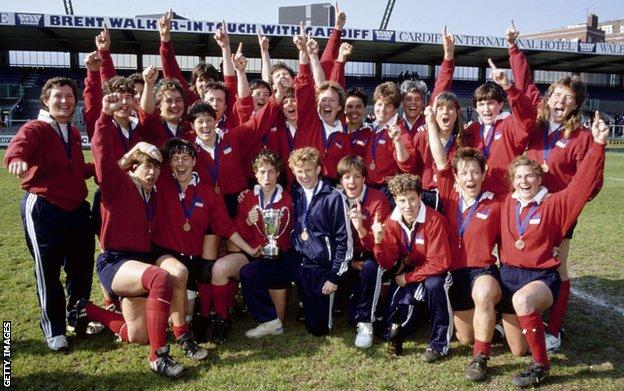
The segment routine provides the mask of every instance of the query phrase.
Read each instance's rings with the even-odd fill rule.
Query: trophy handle
[[[259,233],[264,237],[264,233],[262,232],[258,226],[258,221],[262,218],[262,214],[259,206],[257,205],[256,205],[251,209],[258,209],[260,215],[258,219],[254,224],[254,225]]]
[[[287,216],[287,220],[285,224],[284,223],[284,227],[282,230],[276,237],[277,240],[283,233],[284,233],[287,228],[289,224],[290,218],[290,214],[289,209],[285,206],[283,206],[280,210],[282,213],[285,209]]]

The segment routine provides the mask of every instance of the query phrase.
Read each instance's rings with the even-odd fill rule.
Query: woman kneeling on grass
[[[549,193],[548,189],[541,186],[543,171],[538,162],[521,156],[512,161],[509,171],[514,191],[504,202],[501,213],[500,273],[503,293],[501,308],[507,340],[514,355],[522,356],[530,348],[533,360],[528,369],[512,378],[512,384],[522,387],[540,384],[548,375],[550,366],[546,351],[543,320],[540,313],[552,306],[557,297],[561,280],[557,269],[561,263],[553,254],[553,248],[559,244],[567,231],[579,215],[604,168],[604,148],[609,130],[597,111],[592,129],[594,142],[579,167],[576,174],[566,189],[556,193]]]
[[[105,325],[118,334],[124,341],[150,345],[150,369],[168,377],[181,376],[184,368],[169,356],[166,333],[173,294],[173,276],[163,267],[154,266],[155,259],[151,253],[152,229],[151,225],[157,206],[155,184],[160,174],[162,159],[160,152],[155,146],[144,142],[138,143],[118,161],[112,158],[113,138],[117,130],[112,123],[113,112],[119,109],[120,99],[115,93],[104,97],[102,110],[92,141],[93,154],[102,195],[102,227],[100,241],[103,251],[97,261],[98,276],[103,287],[113,296],[122,296],[122,316],[113,312],[103,310],[91,304],[87,305],[87,315]],[[181,269],[186,276],[186,269],[182,265]]]

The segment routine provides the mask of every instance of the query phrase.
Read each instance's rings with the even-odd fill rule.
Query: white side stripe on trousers
[[[32,215],[33,209],[38,198],[37,194],[29,193],[26,200],[25,214],[27,233],[31,243],[35,263],[34,267],[35,269],[37,289],[41,306],[42,315],[41,318],[41,325],[46,338],[52,338],[52,328],[50,319],[48,318],[46,300],[47,299],[46,292],[45,274],[43,268],[41,257]]]

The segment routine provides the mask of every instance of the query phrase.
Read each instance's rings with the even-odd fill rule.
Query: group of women
[[[359,279],[391,279],[385,310],[375,310],[382,290],[363,282],[358,290],[364,301],[358,304],[356,347],[371,347],[374,327],[382,327],[392,355],[402,353],[402,342],[424,318],[427,310],[432,324],[431,343],[421,358],[428,363],[446,356],[454,327],[459,342],[473,345],[473,358],[465,369],[468,380],[485,380],[498,313],[513,355],[522,356],[530,349],[533,363],[511,381],[521,387],[540,383],[550,373],[547,352],[561,347],[560,331],[570,290],[566,264],[572,230],[585,203],[601,189],[607,128],[596,112],[591,131],[580,125],[586,90],[583,82],[568,76],[553,83],[542,97],[532,80],[527,61],[516,45],[518,33],[513,25],[506,31],[514,83],[490,61],[493,79],[477,89],[472,100],[480,121],[464,125],[459,101],[452,92],[454,37],[443,32],[444,59],[431,95],[422,81],[384,82],[374,90],[372,115],[367,117],[368,96],[359,88],[346,89],[344,68],[353,46],[339,41],[347,15],[336,8],[336,25],[321,55],[317,41],[306,36],[304,27],[293,40],[300,53],[298,75],[284,63],[271,64],[268,39],[259,35],[264,79],[247,81],[242,45],[233,54],[224,21],[214,35],[223,55],[222,79],[213,67],[202,62],[195,67],[188,85],[176,61],[170,32],[172,12],[159,19],[163,79],[154,66],[128,78],[116,75],[110,52],[110,37],[106,28],[94,39],[97,50],[85,57],[84,117],[95,163],[84,162],[78,129],[71,124],[78,97],[74,81],[64,78],[51,78],[42,88],[40,118],[21,127],[4,156],[9,172],[19,177],[26,194],[20,203],[27,243],[33,257],[43,332],[50,349],[67,351],[66,324],[83,336],[87,320],[100,322],[126,341],[150,345],[150,368],[161,374],[177,378],[184,368],[170,356],[166,335],[169,326],[186,358],[202,360],[209,354],[202,346],[209,322],[213,327],[211,338],[216,344],[226,342],[240,277],[246,304],[258,306],[253,276],[270,270],[269,262],[282,262],[286,258],[305,264],[306,254],[297,251],[315,228],[331,232],[333,227],[307,227],[311,213],[316,213],[317,178],[341,189],[357,246],[345,253]],[[274,307],[255,317],[260,325],[246,333],[250,338],[282,333],[289,283],[274,281],[265,285]],[[280,210],[279,260],[267,260],[263,214],[269,209]],[[93,224],[102,250],[95,267],[109,310],[89,303],[95,242],[88,225]],[[318,165],[283,164],[294,154],[305,162],[309,147],[316,149]],[[93,176],[99,188],[90,214],[85,180]],[[332,299],[340,281],[333,277],[317,289]],[[66,272],[67,304],[59,277],[61,266]],[[302,193],[303,206],[293,205],[291,191]],[[550,312],[545,330],[541,313]],[[368,209],[371,195],[376,198],[374,209]],[[506,99],[512,114],[502,111]],[[308,331],[316,330],[307,318]]]

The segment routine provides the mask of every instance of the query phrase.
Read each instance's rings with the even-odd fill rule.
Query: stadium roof
[[[94,50],[94,38],[105,22],[111,31],[112,51],[116,53],[158,54],[159,38],[157,31],[157,19],[152,18],[108,17],[0,12],[0,50],[60,51],[87,52]],[[441,34],[431,33],[353,28],[346,28],[343,32],[343,40],[354,43],[354,50],[350,60],[381,63],[440,64],[442,57]],[[624,74],[624,45],[519,39],[518,45],[525,52],[532,69],[580,72],[591,72]],[[232,43],[243,42],[248,57],[258,57],[259,51],[256,35],[257,31],[271,38],[271,57],[276,58],[297,58],[298,54],[290,38],[299,32],[299,26],[289,25],[227,22]],[[211,36],[220,23],[215,21],[173,20],[172,30],[177,55],[220,56],[220,51]],[[504,37],[492,37],[457,35],[455,53],[457,66],[487,67],[487,58],[491,58],[501,67],[508,66],[506,43]],[[308,33],[321,41],[329,36],[332,28],[308,26]]]

